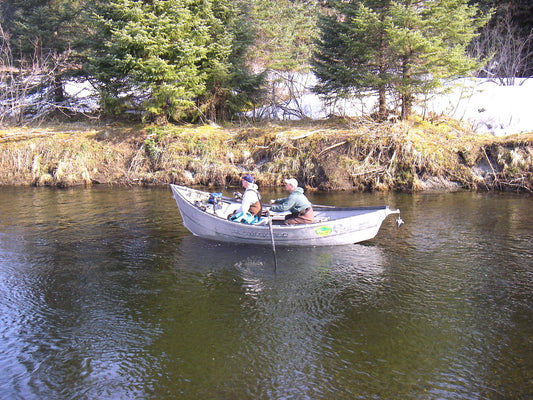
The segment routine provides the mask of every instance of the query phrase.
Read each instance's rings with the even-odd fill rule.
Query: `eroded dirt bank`
[[[455,121],[442,119],[431,121],[415,119],[406,122],[378,124],[367,120],[339,120],[232,126],[161,126],[106,124],[60,124],[30,128],[1,128],[0,133],[0,185],[30,185],[67,187],[77,185],[110,184],[142,184],[159,185],[171,183],[190,185],[238,185],[242,172],[253,173],[261,186],[280,185],[284,177],[293,176],[310,190],[386,190],[409,191],[438,190],[492,190],[533,192],[533,133],[501,137],[475,135]]]

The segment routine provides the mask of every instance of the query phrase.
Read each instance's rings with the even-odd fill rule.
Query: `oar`
[[[273,232],[272,217],[270,213],[270,210],[267,211],[268,222],[271,239],[272,248],[274,257],[274,264],[275,262],[274,268],[275,266],[274,271],[278,270],[277,269],[277,257],[276,253],[274,236]]]

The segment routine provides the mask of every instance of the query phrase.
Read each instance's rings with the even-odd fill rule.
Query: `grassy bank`
[[[1,128],[0,133],[0,185],[43,185],[66,187],[75,185],[108,184],[133,184],[238,185],[242,172],[253,173],[261,186],[280,185],[285,177],[294,176],[309,189],[326,190],[398,190],[407,191],[468,189],[473,190],[505,190],[529,192],[533,191],[533,133],[501,137],[475,135],[456,121],[440,119],[431,122],[418,119],[403,122],[378,124],[367,119],[276,123],[247,126],[163,126],[104,124],[59,124],[34,128]]]

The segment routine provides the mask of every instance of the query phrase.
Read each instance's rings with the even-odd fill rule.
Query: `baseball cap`
[[[241,179],[246,181],[250,183],[253,183],[254,182],[254,178],[249,174],[247,174],[243,176],[242,175]]]
[[[297,180],[293,178],[288,178],[290,179],[285,179],[285,183],[291,185],[292,187],[297,188],[298,186],[298,182]]]

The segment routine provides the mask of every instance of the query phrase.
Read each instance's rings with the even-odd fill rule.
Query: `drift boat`
[[[273,239],[277,246],[328,246],[352,244],[372,239],[377,235],[382,223],[389,214],[398,214],[397,225],[399,226],[404,222],[399,218],[400,210],[390,210],[389,206],[367,207],[338,207],[313,205],[315,222],[310,224],[288,225],[283,224],[285,213],[271,214],[261,217],[256,224],[247,224],[230,221],[226,218],[240,207],[240,200],[223,196],[219,193],[211,193],[177,185],[170,184],[172,194],[177,203],[184,225],[192,234],[204,238],[223,242],[265,245],[270,245]]]

